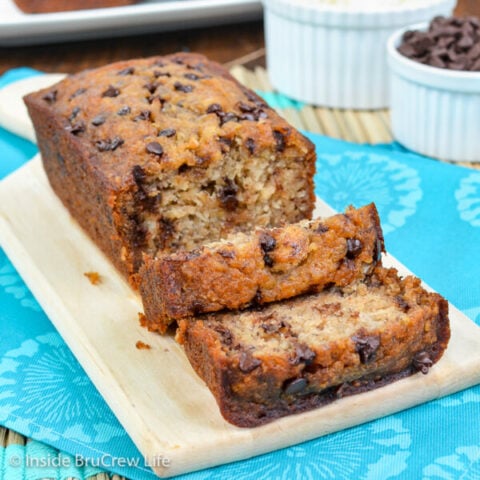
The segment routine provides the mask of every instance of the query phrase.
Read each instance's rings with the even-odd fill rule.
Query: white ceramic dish
[[[155,0],[146,0],[136,5],[103,9],[84,10],[46,14],[24,14],[15,5],[12,0],[0,0],[0,47],[95,38],[128,34],[154,32],[225,23],[233,21],[244,21],[261,18],[261,5],[259,0],[179,0],[175,1]]]
[[[385,52],[385,45],[389,36],[397,29],[410,24],[429,20],[437,15],[450,15],[456,4],[456,0],[436,0],[418,5],[409,2],[394,8],[365,9],[357,8],[342,8],[313,1],[301,0],[263,0],[265,11],[267,61],[271,82],[275,88],[294,99],[308,103],[338,108],[371,109],[387,107],[389,103],[388,86],[388,71]]]
[[[388,59],[391,75],[391,117],[393,134],[398,141],[409,149],[425,155],[451,161],[480,162],[480,72],[466,72],[443,69],[420,64],[400,54],[397,49],[406,28],[392,35],[388,42]],[[428,24],[419,24],[407,28],[414,30],[425,30]]]

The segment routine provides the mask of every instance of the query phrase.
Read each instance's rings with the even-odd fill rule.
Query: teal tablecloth
[[[374,200],[378,206],[384,227],[387,249],[408,267],[478,323],[480,318],[480,172],[441,163],[408,153],[397,146],[359,146],[310,134],[318,150],[316,193],[336,209],[342,210],[349,204],[361,205]],[[0,251],[0,424],[73,455],[79,455],[108,469],[135,479],[150,479],[154,476],[143,464],[141,456],[25,285],[4,253]],[[391,479],[480,479],[480,387],[475,387],[454,395],[360,426],[256,458],[187,475],[181,478],[198,479]],[[32,157],[36,151],[36,146],[0,129],[0,177],[7,175]],[[31,480],[47,473],[59,478],[70,475],[73,470],[37,470],[11,465],[5,460],[13,454],[0,449],[0,463],[5,478],[19,478],[21,471]],[[0,79],[0,85],[34,73],[26,68],[10,72]],[[128,458],[138,462],[138,466],[122,468],[115,466],[114,458]],[[76,475],[81,476],[86,472],[78,470]]]

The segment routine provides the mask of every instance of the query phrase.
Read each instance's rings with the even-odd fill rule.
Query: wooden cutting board
[[[105,257],[73,220],[51,190],[38,157],[0,183],[0,243],[47,314],[142,453],[149,459],[162,456],[170,460],[169,468],[157,467],[156,474],[166,477],[246,458],[284,447],[362,423],[480,383],[480,328],[451,306],[452,339],[444,357],[426,376],[418,374],[378,390],[339,400],[317,410],[284,418],[256,429],[241,429],[226,423],[220,415],[213,396],[191,368],[180,346],[170,337],[163,337],[139,327],[138,314],[142,309],[140,300]],[[94,287],[83,274],[91,271],[99,272],[102,283]],[[330,214],[331,210],[319,199],[316,214],[323,215]],[[138,350],[135,345],[138,339],[152,346],[151,350]],[[404,273],[409,273],[391,257],[385,263],[394,265]]]

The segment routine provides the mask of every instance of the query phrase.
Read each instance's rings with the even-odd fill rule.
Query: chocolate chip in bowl
[[[399,53],[417,62],[436,67],[464,71],[480,71],[480,19],[476,17],[466,17],[462,18],[437,16],[432,20],[427,31],[415,30],[407,30],[402,37],[402,42],[398,48]]]
[[[397,32],[390,37],[387,47],[390,72],[390,96],[392,131],[396,140],[409,149],[421,154],[442,160],[458,162],[480,162],[480,63],[480,20],[474,17],[459,18],[453,17],[436,17],[429,23],[414,25]]]

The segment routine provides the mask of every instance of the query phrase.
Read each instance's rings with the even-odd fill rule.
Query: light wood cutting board
[[[480,329],[456,309],[451,307],[452,338],[444,357],[426,376],[418,374],[378,390],[343,399],[314,411],[288,417],[254,429],[241,429],[226,423],[220,415],[213,396],[191,368],[180,346],[170,337],[163,337],[139,327],[138,314],[142,309],[139,299],[104,256],[73,220],[51,190],[38,157],[30,162],[0,183],[0,243],[52,321],[145,458],[162,456],[170,460],[171,467],[155,469],[158,475],[167,477],[249,457],[284,447],[362,423],[480,383]],[[91,284],[83,273],[97,271],[103,280],[97,287]],[[316,214],[330,214],[331,210],[319,199]],[[135,346],[138,339],[152,346],[151,350],[138,350]],[[387,257],[385,263],[394,265],[404,273],[409,273],[393,259]]]

